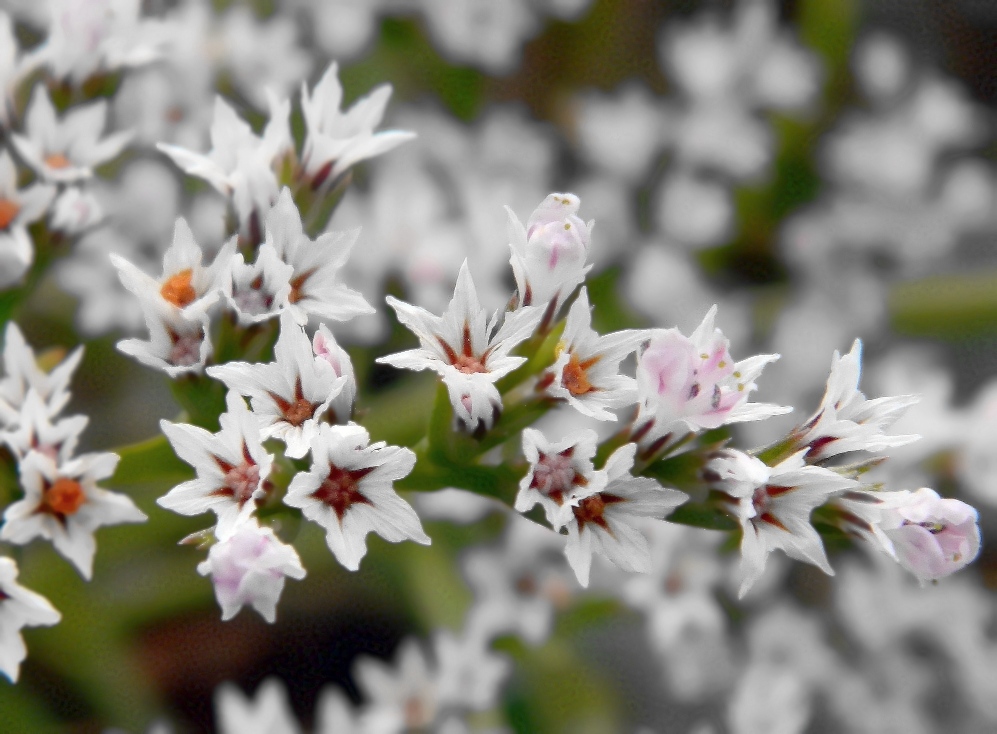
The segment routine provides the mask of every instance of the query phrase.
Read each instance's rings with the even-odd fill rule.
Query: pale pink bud
[[[947,576],[962,568],[975,559],[979,552],[981,543],[977,510],[960,500],[940,498],[936,492],[928,488],[922,488],[911,494],[908,501],[890,511],[882,524],[882,528],[893,543],[899,563],[922,581],[933,580]]]

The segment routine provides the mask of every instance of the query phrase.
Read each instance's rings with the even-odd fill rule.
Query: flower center
[[[180,334],[167,327],[168,335],[172,344],[167,362],[178,367],[185,367],[200,363],[201,346],[205,338],[203,330],[197,333]]]
[[[4,199],[0,198],[0,230],[7,229],[18,214],[21,208],[19,204],[8,199]]]
[[[259,485],[260,476],[257,464],[242,464],[232,468],[224,474],[223,480],[227,489],[231,491],[233,497],[240,507],[250,500]]]
[[[607,505],[624,502],[625,498],[606,493],[598,493],[580,500],[578,507],[572,508],[580,530],[588,523],[595,524],[605,529],[610,530],[604,516],[604,512]]]
[[[269,394],[280,410],[286,422],[295,427],[301,426],[307,420],[313,418],[316,407],[321,403],[314,403],[304,398],[301,378],[297,377],[295,385],[293,400],[289,400],[271,391]]]
[[[558,504],[563,504],[565,495],[569,493],[573,486],[584,486],[588,483],[584,476],[578,473],[572,463],[571,456],[573,452],[573,447],[556,454],[542,454],[533,472],[533,476],[530,487],[536,489],[553,500]]]
[[[44,491],[43,500],[48,509],[57,515],[68,516],[76,513],[87,499],[80,484],[74,480],[60,477]]]
[[[487,373],[488,369],[474,356],[469,357],[462,354],[457,356],[452,365],[459,371],[466,374]]]
[[[368,498],[359,491],[360,482],[374,467],[350,470],[331,465],[327,476],[317,490],[312,493],[313,497],[330,506],[341,521],[349,507],[357,503],[372,504]]]
[[[306,282],[314,273],[316,269],[312,268],[293,278],[290,282],[291,289],[288,297],[288,301],[293,304],[301,300],[304,296],[303,289]]]
[[[562,386],[575,396],[583,395],[598,389],[588,381],[587,370],[600,360],[598,355],[582,362],[577,355],[572,353],[568,363],[564,368],[562,374]]]
[[[62,153],[54,153],[49,155],[44,159],[44,163],[50,168],[55,169],[64,169],[70,167],[71,163],[69,159]]]
[[[192,285],[193,270],[190,267],[177,273],[166,280],[161,288],[161,294],[164,299],[173,304],[181,308],[185,307],[191,303],[196,299],[196,292]]]

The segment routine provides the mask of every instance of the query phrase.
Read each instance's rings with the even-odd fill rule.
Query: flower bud
[[[893,543],[900,564],[922,581],[935,580],[949,575],[962,568],[975,559],[979,552],[981,542],[977,510],[960,500],[940,498],[936,492],[928,488],[922,488],[911,494],[908,501],[892,509],[882,523],[882,528]]]

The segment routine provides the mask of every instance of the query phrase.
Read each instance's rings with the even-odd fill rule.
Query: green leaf
[[[710,505],[700,503],[686,502],[678,507],[666,519],[671,522],[707,529],[729,531],[738,529],[739,524],[719,509]]]

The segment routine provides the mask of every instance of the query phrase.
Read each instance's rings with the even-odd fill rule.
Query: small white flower
[[[38,84],[34,89],[25,119],[25,135],[11,134],[11,140],[20,157],[45,180],[58,183],[71,183],[92,177],[94,167],[111,159],[119,154],[131,138],[131,132],[118,132],[101,139],[106,120],[107,103],[103,100],[71,108],[61,120],[57,120],[55,110],[44,84]]]
[[[194,515],[210,510],[218,515],[217,536],[230,536],[236,524],[246,520],[255,511],[256,501],[266,495],[264,487],[272,465],[272,456],[265,451],[260,441],[259,418],[248,409],[241,395],[230,391],[227,395],[227,411],[219,417],[221,430],[215,435],[200,427],[186,424],[174,424],[164,420],[160,422],[161,429],[173,446],[178,456],[197,470],[197,477],[174,487],[156,503],[179,514]]]
[[[261,682],[253,697],[244,696],[232,683],[224,683],[215,690],[215,709],[219,734],[299,734],[302,730],[295,717],[284,686],[278,679],[271,677]]]
[[[219,536],[219,541],[209,549],[208,558],[197,566],[198,574],[212,577],[217,601],[222,608],[222,620],[228,620],[234,617],[244,605],[251,605],[266,621],[273,623],[276,618],[276,606],[284,586],[285,576],[301,580],[306,574],[294,547],[280,542],[271,528],[259,526],[255,518],[251,517],[234,525],[231,534]]]
[[[89,420],[86,416],[80,415],[64,418],[52,423],[51,415],[40,395],[34,389],[30,389],[21,407],[19,419],[13,428],[0,432],[0,440],[7,444],[14,456],[19,461],[25,457],[29,451],[34,450],[44,454],[60,464],[67,462],[71,459],[79,437]]]
[[[304,233],[300,214],[294,202],[289,189],[284,187],[277,202],[266,217],[266,241],[272,244],[279,258],[293,267],[285,306],[300,324],[306,324],[310,315],[326,319],[347,320],[359,315],[374,313],[373,309],[360,294],[339,282],[339,272],[346,263],[359,232],[326,233],[313,240]]]
[[[208,309],[215,303],[226,285],[231,261],[236,249],[236,238],[231,238],[217,254],[211,266],[205,267],[202,263],[203,253],[186,221],[179,217],[175,224],[172,243],[163,257],[163,274],[159,279],[153,278],[116,253],[110,253],[110,259],[118,270],[122,284],[144,304],[162,302],[161,306],[167,308],[166,304],[180,311],[181,316],[188,320],[194,320],[207,313]]]
[[[236,362],[207,368],[207,374],[225,383],[228,388],[251,398],[253,411],[260,419],[262,438],[275,437],[285,442],[287,456],[294,458],[303,458],[318,433],[318,423],[345,385],[346,377],[339,377],[328,363],[315,357],[309,339],[287,310],[280,317],[281,331],[274,350],[275,362],[264,364]]]
[[[20,664],[26,657],[27,651],[20,630],[26,626],[50,626],[59,622],[62,616],[45,598],[17,583],[18,567],[12,559],[0,556],[0,671],[9,678],[11,682],[16,683],[18,679]]]
[[[651,338],[639,353],[636,374],[640,400],[640,408],[636,424],[643,428],[649,440],[653,440],[679,428],[690,431],[712,429],[730,423],[758,420],[791,411],[788,407],[748,402],[749,395],[756,387],[754,381],[766,365],[778,359],[778,355],[759,355],[735,363],[729,352],[729,342],[714,325],[717,308],[713,306],[690,338],[675,329],[653,331]]]
[[[143,313],[150,336],[149,340],[129,339],[118,342],[116,346],[119,351],[136,359],[147,366],[164,371],[173,379],[182,374],[202,371],[213,350],[209,332],[209,318],[206,312],[196,312],[189,318],[184,315],[184,311],[160,298],[154,293],[153,298],[141,303]]]
[[[827,559],[821,538],[810,522],[811,511],[835,495],[858,487],[856,482],[827,469],[805,465],[802,450],[773,467],[769,467],[756,458],[735,450],[722,450],[707,466],[705,475],[715,488],[728,494],[732,514],[742,526],[741,561],[742,583],[738,595],[742,598],[764,572],[767,555],[774,549],[781,549],[792,558],[813,564],[829,575],[834,573]]]
[[[393,482],[407,476],[415,465],[415,454],[408,449],[386,445],[382,442],[369,445],[370,437],[364,428],[355,424],[344,426],[322,424],[312,445],[313,462],[309,472],[297,474],[291,482],[284,500],[290,506],[300,508],[307,518],[325,527],[327,544],[341,564],[350,570],[357,570],[366,550],[366,535],[372,531],[391,542],[410,540],[426,545],[431,544],[414,509],[398,496],[392,486]]]
[[[869,401],[858,389],[861,367],[861,341],[856,339],[850,352],[842,357],[835,351],[824,397],[816,413],[801,427],[793,433],[796,447],[808,447],[807,461],[813,463],[847,452],[860,451],[876,452],[910,443],[919,439],[917,435],[887,435],[883,432],[896,421],[908,407],[919,401],[914,395],[877,398]]]
[[[248,124],[220,97],[216,97],[213,120],[210,131],[212,150],[207,154],[197,154],[177,146],[160,143],[156,147],[171,158],[186,173],[203,179],[225,196],[231,198],[243,233],[259,235],[260,219],[278,199],[278,181],[273,167],[294,150],[289,125],[290,102],[269,96],[270,117],[262,137],[256,135]]]
[[[531,214],[524,227],[510,208],[506,207],[509,217],[508,231],[512,253],[510,261],[516,281],[521,306],[549,304],[550,317],[556,314],[563,300],[581,283],[592,266],[586,263],[590,243],[592,223],[587,224],[576,215],[581,201],[573,194],[552,193]]]
[[[419,338],[420,348],[381,357],[377,361],[402,369],[419,370],[429,369],[438,373],[447,386],[454,411],[473,430],[493,424],[496,408],[502,404],[493,383],[524,363],[526,358],[510,356],[509,352],[534,332],[542,316],[542,308],[524,307],[506,314],[502,325],[498,327],[498,313],[490,319],[480,304],[467,264],[465,260],[458,276],[453,298],[442,316],[436,316],[423,309],[388,296],[386,300],[395,310],[399,321]]]
[[[543,507],[549,524],[555,525],[560,509],[565,503],[569,503],[579,494],[589,494],[593,488],[597,491],[601,487],[593,486],[593,480],[605,482],[606,474],[594,470],[592,460],[596,452],[598,437],[595,431],[588,429],[569,435],[557,442],[549,442],[540,431],[527,427],[522,434],[524,456],[530,464],[530,469],[521,482],[514,506],[517,512],[525,513],[538,503]]]
[[[566,525],[568,533],[565,554],[582,587],[588,587],[593,552],[597,552],[625,571],[647,573],[652,568],[649,543],[636,526],[640,518],[652,518],[663,519],[689,497],[675,489],[661,487],[655,480],[644,477],[634,477],[630,474],[638,445],[631,443],[618,448],[607,460],[603,472],[606,476],[604,482],[592,484],[597,489],[589,494],[580,494],[573,504],[561,506],[557,526]]]
[[[55,187],[45,184],[34,184],[19,190],[17,186],[17,169],[8,152],[4,149],[0,154],[0,271],[0,289],[17,282],[34,258],[34,247],[27,230],[27,225],[41,218],[49,207],[55,194]]]
[[[50,417],[58,414],[70,399],[69,382],[82,358],[82,347],[78,347],[57,366],[48,372],[38,367],[33,350],[28,345],[16,323],[12,321],[7,324],[3,354],[5,376],[0,379],[0,424],[15,425],[19,422],[19,412],[25,401],[29,390],[33,389],[43,401]]]
[[[105,213],[97,197],[88,191],[76,186],[71,186],[64,189],[55,200],[52,206],[52,211],[49,223],[51,229],[70,235],[78,235],[100,223],[105,218]]]
[[[302,158],[306,173],[313,180],[312,187],[317,188],[327,181],[332,181],[358,162],[378,156],[415,137],[413,132],[391,130],[374,133],[374,128],[381,122],[392,90],[390,85],[382,85],[354,103],[348,111],[341,113],[342,89],[338,79],[338,66],[334,61],[327,69],[311,95],[302,84],[301,102],[306,128],[306,135]]]
[[[620,362],[637,349],[648,334],[642,331],[625,330],[601,336],[591,329],[591,311],[586,290],[584,286],[569,311],[561,341],[557,346],[557,358],[546,378],[542,377],[540,385],[550,381],[546,389],[554,397],[563,399],[584,415],[601,420],[617,420],[609,408],[619,408],[637,402],[637,384],[633,378],[620,374]]]
[[[6,508],[0,539],[22,545],[39,536],[51,541],[57,551],[74,564],[85,579],[90,580],[96,546],[93,534],[98,527],[117,524],[142,522],[148,519],[127,496],[102,489],[95,484],[98,480],[111,477],[120,458],[114,453],[86,454],[60,465],[40,452],[32,451],[20,463],[21,484],[25,491],[25,497]]]
[[[279,314],[290,293],[293,266],[282,261],[271,244],[265,242],[258,249],[255,263],[251,265],[244,262],[242,253],[235,253],[230,264],[231,280],[230,287],[226,289],[226,297],[235,311],[241,325],[257,323],[271,319]]]

